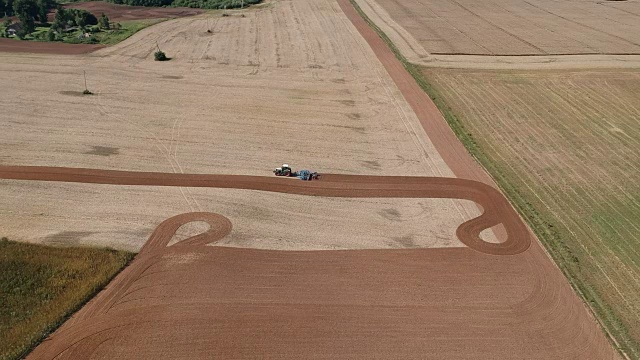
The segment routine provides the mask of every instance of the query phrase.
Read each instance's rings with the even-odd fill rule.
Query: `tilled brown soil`
[[[26,41],[17,40],[4,38],[0,38],[0,52],[16,52],[39,53],[55,54],[74,55],[89,53],[105,47],[104,45],[94,44],[66,44],[58,42],[48,42]]]
[[[115,279],[108,287],[30,355],[30,359],[123,358],[147,359],[164,358],[371,358],[406,359],[410,358],[457,359],[605,359],[614,357],[604,337],[585,315],[584,309],[561,277],[538,247],[513,256],[494,256],[463,248],[405,250],[279,251],[204,246],[219,240],[231,232],[232,223],[224,216],[210,213],[187,213],[170,218],[159,225],[132,264]],[[166,247],[177,229],[189,221],[204,221],[210,225],[209,231]]]
[[[202,246],[223,239],[233,226],[224,216],[210,213],[189,213],[168,219],[158,227],[133,263],[102,292],[29,356],[35,359],[68,358],[297,358],[568,359],[612,359],[618,357],[567,282],[537,242],[529,242],[530,234],[488,178],[466,153],[431,102],[385,46],[356,14],[347,0],[339,0],[341,7],[378,56],[418,116],[438,150],[457,176],[474,180],[326,175],[320,181],[304,183],[297,180],[258,177],[109,172],[89,169],[4,167],[0,173],[3,178],[119,184],[214,186],[326,196],[429,196],[472,199],[484,207],[484,214],[459,226],[457,234],[470,248],[391,250],[314,251],[300,252]],[[168,246],[175,231],[189,221],[208,222],[211,230]],[[506,228],[503,245],[477,244],[476,236],[483,228],[499,222]]]
[[[198,9],[182,7],[170,8],[154,7],[132,6],[114,4],[101,1],[93,1],[89,2],[82,2],[67,4],[63,7],[86,10],[92,13],[98,17],[103,13],[107,15],[111,21],[116,22],[133,20],[173,18],[191,16],[204,13],[204,9]]]

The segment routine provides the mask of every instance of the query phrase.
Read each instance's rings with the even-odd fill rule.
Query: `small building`
[[[22,29],[22,25],[19,23],[14,23],[7,26],[6,31],[6,32],[8,35],[9,36],[16,36],[18,31],[19,31]]]

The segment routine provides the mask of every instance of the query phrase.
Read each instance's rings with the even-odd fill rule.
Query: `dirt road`
[[[456,232],[468,248],[328,251],[287,251],[229,248],[201,245],[222,241],[232,230],[232,222],[221,215],[205,212],[190,213],[172,217],[158,227],[131,266],[121,273],[108,287],[30,355],[33,359],[70,358],[332,358],[534,359],[613,359],[618,357],[563,276],[529,234],[513,210],[492,185],[491,179],[473,162],[428,97],[421,91],[380,39],[364,23],[346,0],[338,3],[373,50],[417,116],[437,151],[426,153],[429,158],[439,153],[456,176],[463,178],[385,177],[328,175],[317,182],[305,183],[297,180],[228,175],[221,176],[123,172],[83,169],[24,167],[3,167],[2,177],[31,183],[47,180],[136,185],[215,186],[239,188],[253,198],[265,191],[292,192],[306,195],[331,196],[446,197],[472,200],[484,207],[484,213],[461,224]],[[174,232],[190,221],[209,223],[209,231],[172,244]],[[478,236],[481,230],[498,223],[505,228],[502,245],[482,242]],[[320,2],[308,2],[333,15],[333,9]],[[335,236],[346,239],[354,235],[347,231]],[[275,56],[276,65],[288,60],[283,56]],[[296,231],[295,235],[304,239],[308,232]],[[177,49],[184,41],[174,41]],[[143,61],[145,56],[128,60]],[[191,47],[184,46],[185,57]],[[300,70],[306,73],[317,66]]]
[[[302,182],[294,179],[236,175],[218,175],[135,172],[83,169],[42,167],[0,166],[0,179],[75,182],[120,185],[174,186],[185,187],[213,187],[265,191],[327,197],[416,198],[441,198],[470,200],[480,204],[485,211],[481,216],[465,222],[455,231],[459,239],[466,245],[481,252],[499,255],[520,253],[526,250],[530,243],[528,231],[508,202],[499,192],[492,187],[476,181],[454,178],[388,177],[372,176],[322,175],[322,181]],[[486,242],[480,238],[480,232],[500,224],[506,229],[507,240],[500,243]]]

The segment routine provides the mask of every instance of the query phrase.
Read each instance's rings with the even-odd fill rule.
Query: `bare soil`
[[[0,158],[3,165],[86,166],[97,170],[9,168],[5,200],[16,213],[26,208],[20,203],[41,201],[62,214],[54,222],[74,220],[87,227],[100,222],[92,209],[111,206],[125,212],[124,204],[143,209],[141,191],[169,206],[175,201],[168,189],[180,191],[189,207],[218,207],[225,216],[233,209],[215,205],[216,197],[203,206],[193,188],[179,186],[202,184],[237,187],[234,202],[245,205],[243,222],[202,210],[169,218],[155,230],[135,261],[113,284],[32,353],[35,359],[68,358],[199,358],[215,354],[225,357],[294,358],[475,358],[615,359],[617,355],[563,276],[537,242],[523,243],[531,236],[488,177],[468,155],[430,101],[389,50],[346,1],[278,1],[243,18],[221,18],[209,36],[207,22],[195,18],[171,21],[147,30],[124,43],[83,58],[80,65],[94,68],[101,91],[81,108],[66,101],[63,130],[55,131],[56,116],[50,113],[34,122],[25,116],[38,109],[34,102],[11,115],[37,139],[42,131],[44,145],[21,138],[9,143],[11,158]],[[283,251],[202,246],[231,236],[237,223],[286,222],[289,215],[266,219],[264,209],[289,209],[291,196],[308,199],[295,213],[312,224],[318,218],[317,197],[289,194],[265,200],[254,189],[289,192],[373,196],[441,196],[472,199],[484,206],[485,214],[459,212],[460,199],[439,199],[430,215],[457,221],[458,236],[472,247],[333,251]],[[415,175],[408,179],[329,175],[316,182],[304,183],[294,179],[238,177],[229,174],[260,175],[268,163],[313,163],[328,172],[368,175]],[[348,223],[348,231],[334,232],[337,245],[363,233],[370,215],[357,213],[366,222],[354,226],[340,214],[353,205],[345,202],[329,209],[328,223]],[[167,247],[178,228],[189,221],[209,222],[210,230]],[[312,242],[316,226],[293,228],[282,226],[280,234],[300,245]],[[79,201],[67,202],[54,192],[50,199],[34,193],[59,185],[86,191]],[[156,39],[178,56],[172,64],[157,64],[150,60]],[[500,221],[504,224],[503,244],[481,242],[477,234]],[[28,76],[41,75],[42,59],[18,58],[10,61]],[[120,149],[116,156],[76,155],[80,144]],[[58,60],[54,77],[63,77],[78,61]],[[44,179],[123,183],[131,185],[43,183]],[[95,106],[102,122],[87,124],[86,105]],[[381,212],[390,223],[404,215],[401,207]],[[126,194],[128,198],[103,202],[100,192]],[[153,171],[157,174],[104,173],[99,169]],[[29,103],[32,87],[19,87],[20,101]],[[34,194],[16,199],[14,186],[23,186]],[[418,223],[425,230],[427,216],[416,216],[402,226]],[[177,187],[157,189],[157,176]],[[124,214],[132,228],[142,232],[137,219]],[[179,173],[220,173],[223,178]],[[163,92],[163,81],[170,81],[171,93]],[[161,212],[155,208],[147,209],[156,219]],[[165,75],[185,76],[179,79],[165,79]],[[76,204],[73,217],[66,208]],[[391,236],[389,228],[382,228],[384,235]]]
[[[121,5],[100,1],[91,1],[89,2],[82,2],[72,3],[64,5],[65,8],[69,8],[80,9],[88,11],[99,17],[103,13],[107,15],[112,22],[117,22],[134,20],[175,18],[192,16],[204,13],[206,10],[182,7],[170,8],[133,6]]]
[[[537,245],[518,255],[492,256],[469,249],[368,250],[301,252],[229,248],[204,246],[222,239],[232,231],[232,224],[225,216],[209,213],[187,213],[166,220],[158,226],[134,261],[98,296],[34,351],[27,359],[122,358],[205,358],[213,353],[224,358],[337,358],[470,359],[478,357],[508,359],[534,358],[557,359],[614,359],[615,355],[562,276]],[[175,232],[189,221],[206,222],[211,226],[206,232],[168,246]]]
[[[75,55],[89,53],[105,47],[104,45],[94,44],[67,44],[56,42],[23,41],[5,38],[0,38],[0,52],[15,53],[30,53],[53,54]]]

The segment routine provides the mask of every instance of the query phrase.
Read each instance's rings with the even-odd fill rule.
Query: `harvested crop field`
[[[142,251],[132,264],[108,288],[32,353],[32,358],[135,358],[227,356],[365,358],[478,358],[613,359],[618,357],[573,290],[484,172],[469,157],[431,101],[346,0],[299,0],[274,2],[226,17],[197,17],[167,21],[143,31],[119,45],[79,57],[0,55],[0,74],[8,79],[16,106],[6,103],[9,134],[0,134],[2,176],[0,226],[30,241],[110,245]],[[320,171],[322,179],[310,182],[262,176],[283,162]],[[152,60],[157,42],[172,60],[161,64]],[[81,71],[86,69],[93,96],[78,96],[83,87]],[[46,89],[26,78],[54,84]],[[495,233],[484,230],[498,222]]]
[[[512,188],[506,190],[524,206],[529,214],[536,214],[529,222],[535,224],[559,265],[573,278],[577,279],[576,284],[625,350],[633,358],[640,356],[640,281],[640,254],[638,250],[640,243],[640,188],[640,70],[546,71],[491,71],[426,69],[425,74],[459,117],[494,167],[489,171]]]
[[[386,32],[406,56],[424,58],[431,54],[516,55],[589,54],[640,54],[640,1],[589,1],[517,0],[513,1],[497,0],[484,1],[466,0],[422,0],[410,1],[388,0],[356,0],[371,19]]]
[[[182,7],[149,7],[121,5],[100,1],[92,1],[88,2],[82,2],[72,3],[64,5],[65,8],[70,8],[86,10],[99,17],[103,13],[107,15],[111,21],[119,22],[124,21],[150,19],[154,19],[177,18],[197,15],[206,12],[202,9],[198,9]]]
[[[116,46],[81,57],[0,54],[0,71],[13,97],[0,99],[9,126],[0,135],[0,164],[61,166],[159,172],[270,175],[273,168],[287,162],[297,169],[310,168],[323,173],[423,176],[454,176],[427,137],[416,116],[373,53],[332,1],[280,1],[243,12],[247,17],[194,17],[167,21],[144,30]],[[480,213],[475,203],[464,200],[424,199],[308,199],[293,195],[258,194],[237,190],[135,187],[115,188],[84,184],[56,184],[48,186],[18,181],[3,183],[0,225],[10,237],[35,242],[71,242],[81,244],[106,245],[129,250],[138,250],[155,224],[175,214],[191,211],[211,211],[225,214],[235,222],[234,232],[224,240],[224,245],[281,249],[334,249],[463,246],[454,234],[458,225]],[[166,63],[153,62],[156,41],[172,60]],[[88,87],[95,95],[83,98],[83,70],[87,71]]]

